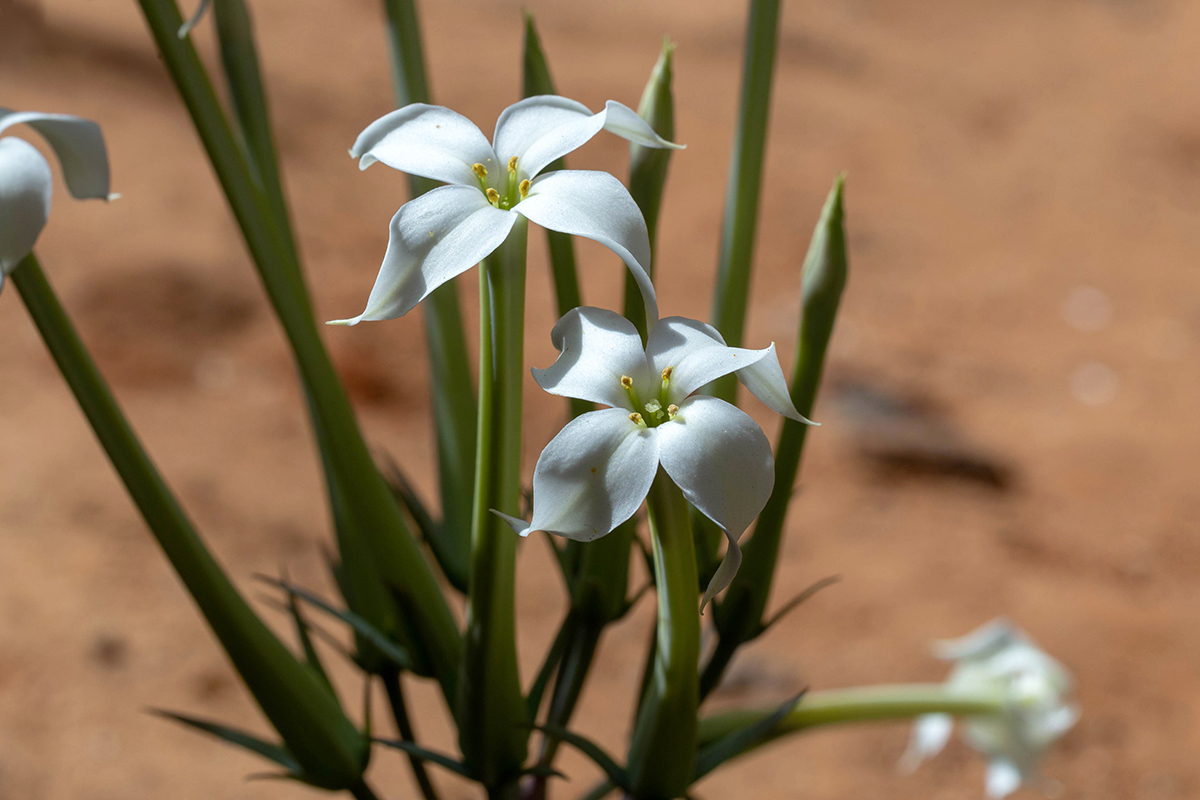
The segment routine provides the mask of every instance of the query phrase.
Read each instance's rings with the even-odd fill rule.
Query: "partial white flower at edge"
[[[962,723],[963,740],[988,758],[987,795],[1001,799],[1022,786],[1036,783],[1038,763],[1044,751],[1067,732],[1079,717],[1078,707],[1067,700],[1074,683],[1068,670],[1007,621],[1000,618],[957,640],[941,642],[934,647],[937,657],[956,663],[945,685],[968,692],[1000,691],[1006,702],[1006,711],[1000,715],[967,717]],[[952,732],[953,718],[944,714],[931,714],[918,717],[902,765],[911,770],[943,749]]]
[[[773,344],[762,351],[728,347],[718,332],[708,324],[680,317],[664,318],[651,330],[645,348],[634,324],[612,311],[587,307],[570,310],[553,328],[552,341],[561,354],[550,368],[532,370],[535,379],[546,392],[612,406],[579,416],[564,427],[540,453],[533,479],[533,518],[528,522],[498,513],[522,536],[539,530],[582,541],[595,540],[631,517],[646,497],[660,464],[690,502],[723,529],[729,543],[727,553],[705,593],[702,605],[730,583],[742,559],[737,540],[763,508],[774,487],[774,465],[770,444],[761,429],[748,415],[726,401],[694,392],[714,380],[731,373],[771,409],[792,419],[808,422],[794,407]]]
[[[353,324],[363,321],[402,317],[439,286],[470,268],[498,249],[521,216],[548,229],[593,239],[613,250],[627,265],[642,291],[651,325],[657,318],[656,298],[646,269],[650,262],[650,246],[644,219],[633,198],[618,180],[606,172],[565,170],[538,175],[547,166],[606,130],[640,145],[659,148],[682,147],[660,138],[633,110],[612,100],[596,115],[577,101],[550,95],[527,98],[505,109],[498,118],[492,144],[471,121],[445,107],[410,104],[375,121],[361,133],[350,152],[364,169],[378,161],[403,172],[447,183],[405,204],[391,220],[389,244],[380,271],[362,315],[330,324]]]
[[[38,150],[24,140],[12,136],[0,138],[0,289],[6,277],[32,249],[47,221],[51,203],[52,177],[50,166]],[[60,162],[69,191],[77,199],[110,199],[108,158],[100,128],[96,123],[76,116],[33,112],[18,112],[0,107],[0,134],[13,125],[26,124],[41,134],[50,145]]]

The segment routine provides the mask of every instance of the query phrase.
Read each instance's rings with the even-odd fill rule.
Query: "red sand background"
[[[1200,6],[1178,0],[947,3],[794,0],[785,4],[748,342],[775,341],[789,364],[798,310],[798,265],[832,175],[847,168],[852,276],[831,354],[829,389],[820,404],[782,559],[776,603],[826,574],[844,577],[742,654],[716,704],[772,703],[804,687],[941,678],[944,668],[926,653],[930,639],[961,634],[1001,613],[1013,617],[1077,674],[1084,718],[1045,765],[1068,797],[1168,800],[1200,794],[1200,638],[1200,484],[1197,467],[1200,210]],[[290,361],[180,102],[157,60],[135,4],[124,0],[0,0],[0,101],[8,107],[77,113],[100,121],[110,142],[118,204],[72,203],[61,186],[38,252],[151,451],[235,579],[253,595],[252,572],[287,567],[306,583],[326,589],[317,548],[330,537],[321,486]],[[0,300],[0,798],[298,798],[316,795],[299,785],[242,781],[262,763],[144,714],[151,705],[204,714],[263,731],[261,720],[119,487],[11,289]],[[254,5],[291,196],[320,316],[356,314],[372,282],[405,180],[381,166],[361,175],[344,152],[362,126],[392,107],[379,3],[262,0]],[[635,104],[664,32],[676,41],[678,139],[659,243],[663,312],[706,316],[740,69],[741,2],[533,3],[561,92],[597,108],[609,97]],[[698,797],[981,797],[982,763],[958,745],[910,778],[895,770],[907,729],[893,725],[827,731],[777,745],[703,781]],[[413,318],[326,332],[374,445],[395,454],[431,496],[430,428],[421,323]],[[521,3],[496,0],[446,0],[422,4],[435,97],[489,128],[498,112],[518,96]],[[575,725],[620,753],[651,609],[647,602],[608,635]],[[541,541],[522,548],[519,587],[522,669],[531,674],[561,614],[561,588]],[[529,363],[549,363],[552,310],[540,235],[531,236]],[[616,306],[621,269],[603,248],[582,244],[586,300]],[[526,468],[563,419],[562,405],[529,385]],[[418,731],[433,747],[453,747],[435,692],[418,687]],[[1010,473],[1006,491],[943,468],[946,448]],[[401,758],[378,752],[372,778],[387,799],[413,795]],[[571,162],[625,174],[625,144],[601,136]],[[863,385],[872,397],[907,398],[910,414],[863,414]],[[569,797],[589,784],[596,771],[568,752]],[[1102,299],[1063,315],[1079,286],[1101,290]],[[350,671],[341,671],[347,698],[359,691]],[[471,791],[444,779],[451,798]],[[746,403],[771,431],[777,422]],[[197,35],[211,57],[211,31]]]

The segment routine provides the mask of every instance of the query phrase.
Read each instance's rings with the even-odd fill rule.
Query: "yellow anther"
[[[673,366],[668,366],[662,370],[661,376],[663,380],[670,380],[671,376],[673,372]]]
[[[629,415],[628,419],[638,425],[643,424],[643,418],[639,413],[635,412]]]
[[[480,163],[475,163],[472,168],[475,175],[480,179],[486,179],[488,173],[486,167]]]
[[[500,196],[497,190],[493,188],[487,188],[486,195],[488,200],[493,206],[497,206],[500,200]]]
[[[632,388],[633,384],[632,379],[628,376],[623,375],[620,380],[622,386],[626,389]]]
[[[520,183],[519,188],[520,196],[523,198],[527,196],[531,184],[530,180],[526,179]]]
[[[673,418],[678,412],[678,406],[674,404],[670,404],[667,408],[668,417]]]
[[[517,170],[518,156],[511,156],[508,162],[508,169],[510,173],[515,173]]]

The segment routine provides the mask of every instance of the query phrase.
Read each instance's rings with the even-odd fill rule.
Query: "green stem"
[[[306,666],[300,664],[249,607],[206,547],[137,438],[54,293],[34,255],[28,255],[10,276],[58,367],[143,518],[259,705],[304,768],[336,785],[348,786],[358,781],[367,758],[366,742],[342,712],[335,697]]]
[[[349,789],[352,796],[357,800],[380,800],[375,793],[364,781]]]
[[[634,798],[664,800],[683,796],[694,772],[697,727],[699,638],[698,581],[688,505],[681,491],[660,467],[648,497],[648,506],[658,600],[657,645],[652,677],[631,741],[629,764]]]
[[[175,35],[182,20],[174,0],[139,0],[166,66],[179,89],[244,236],[270,300],[285,331],[319,423],[315,425],[322,446],[346,496],[345,508],[354,516],[354,527],[364,532],[382,574],[413,618],[420,644],[448,699],[454,698],[461,641],[454,617],[420,548],[409,532],[388,486],[374,464],[347,397],[317,331],[308,296],[296,289],[299,270],[293,259],[293,252],[283,241],[263,193],[253,179],[243,153],[234,138],[192,44]]]
[[[1000,714],[1006,710],[1006,703],[1002,692],[966,692],[949,688],[943,684],[901,684],[850,688],[811,692],[805,695],[797,706],[756,747],[786,735],[815,727],[854,722],[869,722],[912,718],[923,714],[940,713],[961,716]],[[698,742],[703,747],[774,714],[774,709],[729,711],[702,718],[699,723]]]
[[[526,755],[528,735],[526,705],[520,687],[515,640],[515,562],[517,537],[507,525],[490,511],[494,509],[514,516],[519,513],[520,489],[525,267],[527,223],[521,216],[503,245],[480,268],[480,305],[481,323],[479,416],[466,635],[459,694],[460,745],[465,761],[475,777],[491,790],[499,791],[517,777]]]
[[[745,45],[740,104],[725,204],[717,282],[712,321],[730,346],[739,347],[742,343],[750,285],[775,58],[780,0],[751,0]],[[738,382],[732,374],[715,382],[711,394],[732,403],[736,398]]]
[[[399,671],[391,668],[381,675],[401,740],[405,741],[416,742],[404,695]],[[439,800],[437,791],[433,785],[422,759],[409,753],[410,766],[423,796],[426,800]]]

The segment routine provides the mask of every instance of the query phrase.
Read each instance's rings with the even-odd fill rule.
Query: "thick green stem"
[[[35,257],[31,253],[10,276],[57,365],[142,516],[259,705],[302,766],[327,784],[343,789],[358,782],[369,754],[367,743],[342,712],[336,698],[309,668],[299,662],[250,609],[208,550],[141,445],[50,286]]]
[[[466,633],[458,707],[460,746],[469,769],[488,789],[498,791],[516,779],[527,752],[527,712],[520,686],[515,639],[515,559],[518,536],[491,511],[519,514],[520,490],[525,267],[527,223],[521,216],[506,241],[480,267],[481,360],[476,472]]]
[[[780,0],[751,0],[745,45],[740,104],[726,196],[712,321],[731,347],[742,346],[752,269],[775,57]],[[731,403],[735,401],[738,383],[733,374],[716,382],[709,393]]]
[[[317,331],[308,297],[297,288],[294,251],[283,242],[266,199],[254,180],[244,155],[234,138],[192,44],[175,35],[182,21],[174,0],[138,0],[164,61],[182,96],[241,229],[269,297],[291,345],[295,359],[319,423],[315,426],[332,469],[337,472],[354,528],[363,531],[381,573],[414,622],[419,643],[448,699],[456,696],[457,667],[462,645],[454,617],[415,539],[411,536],[391,492],[372,460],[347,397]]]
[[[688,505],[682,493],[661,467],[647,496],[658,602],[657,645],[652,677],[631,742],[629,764],[634,799],[641,800],[664,800],[683,796],[693,776],[696,752],[699,638],[698,581]]]
[[[959,716],[1002,714],[1007,706],[1001,691],[966,692],[949,688],[943,684],[898,684],[820,691],[807,693],[795,708],[762,740],[744,752],[786,735],[815,727],[854,722],[870,722],[912,718],[924,714],[941,713]],[[698,744],[703,747],[770,716],[775,709],[729,711],[702,718],[699,723]]]
[[[348,790],[356,800],[380,800],[368,784],[362,782]]]

